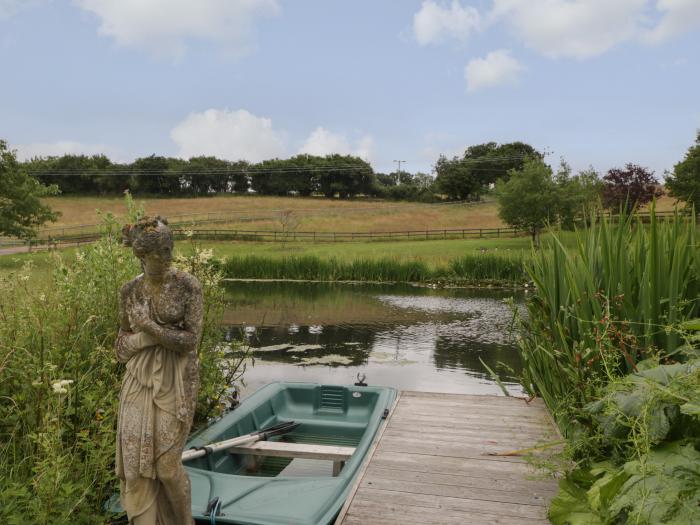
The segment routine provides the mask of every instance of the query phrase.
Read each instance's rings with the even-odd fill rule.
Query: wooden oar
[[[187,461],[236,446],[247,445],[259,441],[263,441],[273,436],[281,435],[292,431],[297,428],[301,423],[289,422],[282,423],[238,437],[209,444],[202,447],[194,447],[183,452],[182,457],[182,462]]]

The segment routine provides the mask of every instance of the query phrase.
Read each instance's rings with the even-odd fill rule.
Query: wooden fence
[[[230,240],[272,242],[301,241],[320,242],[374,241],[387,240],[419,240],[491,238],[510,237],[523,232],[514,228],[464,228],[460,229],[441,229],[377,232],[320,232],[298,231],[244,230],[218,229],[200,230],[173,230],[178,238],[189,237],[200,240]]]

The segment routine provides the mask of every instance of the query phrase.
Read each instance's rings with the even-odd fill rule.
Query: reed
[[[520,252],[503,252],[499,253],[487,252],[488,253],[470,254],[452,260],[449,265],[450,270],[455,276],[476,281],[498,281],[523,282],[527,280],[527,274],[525,270],[525,259]]]
[[[232,256],[220,263],[226,277],[244,279],[275,279],[341,281],[410,282],[422,282],[440,280],[521,283],[526,279],[523,256],[508,254],[503,255],[478,253],[461,257],[442,264],[432,266],[421,260],[406,260],[387,258],[359,258],[346,260],[333,257],[305,256],[270,257],[258,256]]]
[[[696,224],[679,215],[664,221],[658,221],[652,210],[651,223],[643,224],[632,216],[596,221],[576,233],[576,248],[567,250],[554,232],[542,251],[535,252],[526,268],[536,287],[536,293],[528,304],[528,317],[523,322],[520,350],[524,365],[523,385],[532,393],[541,395],[566,432],[572,429],[569,419],[576,410],[595,397],[597,389],[612,379],[636,370],[640,361],[653,356],[669,357],[682,345],[680,323],[698,315],[698,293],[700,289],[700,253],[696,241]]]

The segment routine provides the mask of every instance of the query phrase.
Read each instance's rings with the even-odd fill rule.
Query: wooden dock
[[[519,456],[493,456],[488,454],[522,449],[557,440],[559,436],[542,402],[538,399],[528,404],[523,399],[507,397],[402,392],[386,423],[378,435],[350,496],[336,521],[336,525],[384,525],[413,524],[458,525],[485,524],[517,525],[545,524],[547,507],[557,488],[557,481],[538,476],[531,464]]]

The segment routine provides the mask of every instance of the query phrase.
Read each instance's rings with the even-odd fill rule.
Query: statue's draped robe
[[[121,390],[117,438],[116,473],[121,482],[121,499],[130,521],[146,513],[153,505],[157,504],[157,522],[161,525],[181,522],[182,517],[176,517],[158,477],[173,475],[163,469],[183,468],[179,461],[170,465],[162,465],[157,462],[167,452],[181,454],[193,420],[198,384],[198,361],[196,349],[201,335],[202,311],[201,288],[195,278],[182,272],[170,271],[159,298],[149,297],[145,290],[144,277],[140,276],[126,284],[122,289],[120,308],[121,327],[116,346],[118,360],[126,363],[126,371]],[[133,333],[130,315],[133,304],[147,304],[150,318],[163,327],[172,330],[176,341],[181,338],[177,351],[165,347],[143,332]],[[190,499],[188,479],[184,476],[181,498]]]

